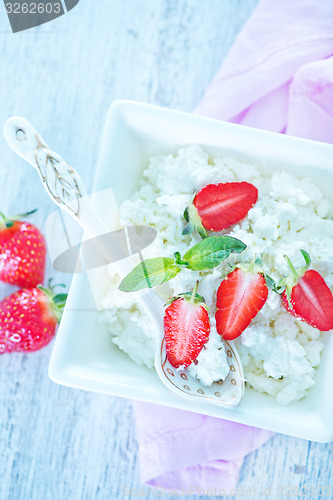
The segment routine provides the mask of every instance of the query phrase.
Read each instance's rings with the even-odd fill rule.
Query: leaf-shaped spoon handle
[[[14,151],[18,155],[28,162],[32,166],[37,169],[44,187],[54,203],[67,212],[83,227],[92,238],[109,232],[108,228],[94,208],[87,193],[82,180],[78,173],[58,154],[52,150],[29,122],[21,117],[11,117],[4,124],[4,136],[8,144]],[[128,262],[122,261],[115,262],[114,255],[121,256],[122,249],[106,246],[100,249],[110,262],[114,262],[114,266],[121,276],[127,274],[132,266]],[[104,243],[100,241],[99,246]]]
[[[19,117],[11,117],[6,122],[4,128],[4,135],[7,142],[14,151],[21,157],[30,163],[38,171],[42,181],[48,193],[56,204],[62,208],[70,212],[77,217],[80,217],[81,199],[87,195],[82,180],[76,171],[59,155],[51,149],[33,127],[26,119]]]
[[[54,203],[74,217],[83,228],[92,238],[109,232],[108,228],[93,207],[82,180],[78,173],[57,153],[51,149],[40,135],[26,119],[21,117],[10,117],[4,124],[4,136],[8,144],[16,154],[24,159],[38,171],[44,187]],[[101,249],[110,262],[114,262],[113,255],[117,253],[110,247]],[[116,266],[121,275],[129,272],[128,263],[118,262]]]

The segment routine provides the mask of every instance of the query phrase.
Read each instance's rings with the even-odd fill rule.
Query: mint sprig
[[[144,288],[150,288],[161,284],[174,278],[182,269],[186,268],[195,271],[200,271],[212,269],[228,258],[231,253],[240,253],[245,250],[246,246],[243,242],[235,238],[228,236],[216,236],[202,240],[187,251],[182,258],[180,252],[175,252],[173,259],[163,257],[147,259],[141,262],[123,279],[119,286],[119,290],[126,292],[132,292],[140,290]]]

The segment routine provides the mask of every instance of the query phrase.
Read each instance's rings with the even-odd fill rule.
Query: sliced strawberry
[[[283,304],[288,311],[297,318],[322,331],[328,331],[333,329],[333,298],[332,293],[322,276],[316,270],[307,270],[302,277],[298,279],[297,283],[291,290],[289,301],[286,289],[282,295]]]
[[[54,295],[53,288],[47,289],[42,287],[34,288],[20,290],[10,295],[0,302],[0,354],[18,351],[35,351],[47,345],[55,335],[56,327],[60,319],[67,295],[63,294]]]
[[[281,295],[281,296],[283,304],[287,311],[295,317],[299,319],[300,319],[297,315],[293,308],[292,302],[289,303],[286,290],[285,289]]]
[[[209,337],[210,329],[210,324],[207,310],[203,298],[196,294],[196,287],[192,294],[188,293],[178,296],[166,309],[164,317],[164,323],[165,341],[167,356],[170,363],[177,368],[181,366],[187,367],[196,359]]]
[[[195,227],[199,233],[203,237],[207,236],[206,230],[215,231],[221,231],[240,221],[245,218],[248,212],[256,202],[258,198],[258,189],[253,185],[246,182],[229,182],[231,183],[209,184],[196,193],[191,205],[184,211],[184,218],[187,220],[188,224],[184,230],[184,234],[190,233]]]
[[[225,340],[231,340],[236,338],[248,327],[250,323],[264,305],[267,299],[268,293],[265,278],[258,272],[245,271],[240,268],[235,268],[221,283],[217,292],[217,300],[216,304],[217,310],[215,315],[217,331]]]

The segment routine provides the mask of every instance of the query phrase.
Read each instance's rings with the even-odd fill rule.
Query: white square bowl
[[[183,399],[170,392],[160,381],[155,371],[137,365],[111,342],[107,327],[98,321],[98,314],[87,276],[76,274],[73,279],[67,302],[50,361],[49,374],[53,381],[67,386],[129,398],[133,398],[192,411],[267,429],[314,441],[327,442],[333,440],[333,402],[331,385],[333,378],[333,334],[325,334],[325,348],[315,384],[301,401],[285,406],[277,405],[273,398],[246,387],[244,402],[237,408],[230,410],[203,402]],[[306,140],[200,117],[189,114],[134,102],[116,101],[111,106],[107,116],[99,162],[96,173],[94,192],[113,187],[118,204],[127,199],[138,186],[143,169],[147,166],[150,155],[174,153],[183,145],[200,144],[210,155],[226,155],[254,163],[264,172],[270,174],[276,169],[284,169],[302,177],[309,176],[322,190],[327,198],[333,201],[333,145]]]

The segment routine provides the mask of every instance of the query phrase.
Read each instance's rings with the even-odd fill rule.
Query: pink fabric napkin
[[[194,112],[199,114],[251,126],[327,142],[333,142],[333,0],[262,0],[240,34],[220,70]],[[194,494],[200,493],[199,489],[214,489],[228,491],[236,486],[240,468],[245,455],[263,444],[274,433],[215,418],[145,403],[134,402],[142,481],[151,486],[177,489]]]
[[[162,406],[134,401],[134,406],[141,472],[141,480],[149,486],[170,489],[177,489],[187,494],[207,494],[208,490],[217,489],[216,495],[227,494],[237,483],[239,471],[245,455],[256,449],[272,436],[272,432],[190,412]]]
[[[326,142],[333,142],[333,57],[333,21],[333,0],[262,0],[240,34],[213,81],[195,111],[198,114],[242,124]]]

